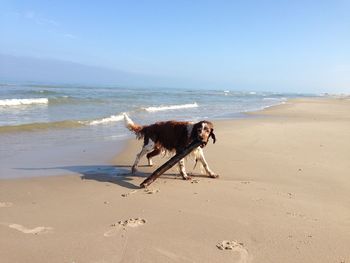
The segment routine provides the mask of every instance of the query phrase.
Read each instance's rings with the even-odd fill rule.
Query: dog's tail
[[[131,131],[132,131],[136,134],[138,138],[142,137],[141,130],[142,130],[142,126],[135,124],[129,117],[126,113],[122,114],[124,115],[124,121],[125,127]]]

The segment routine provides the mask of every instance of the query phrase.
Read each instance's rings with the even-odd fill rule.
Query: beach
[[[247,114],[247,117],[234,120],[214,120],[217,142],[208,144],[204,152],[211,169],[221,176],[216,180],[201,174],[197,166],[191,181],[182,180],[174,167],[145,189],[140,189],[139,184],[157,167],[166,161],[165,157],[155,157],[155,167],[146,167],[147,160],[142,158],[137,176],[128,175],[136,154],[141,149],[141,142],[134,139],[127,141],[119,154],[111,158],[110,163],[98,167],[80,166],[65,175],[9,179],[0,179],[0,261],[5,263],[22,262],[187,262],[309,262],[341,263],[350,262],[350,177],[350,139],[350,98],[303,98],[288,100],[283,104]],[[186,166],[190,173],[194,164],[189,160]]]

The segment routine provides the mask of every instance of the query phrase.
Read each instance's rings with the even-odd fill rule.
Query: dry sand
[[[80,176],[74,175],[7,180],[0,180],[0,263],[27,262],[181,262],[299,262],[350,263],[350,99],[299,99],[252,114],[247,119],[215,122],[215,129],[218,141],[215,145],[209,144],[204,151],[212,170],[220,174],[219,180],[200,175],[191,181],[184,181],[175,175],[176,169],[171,170],[151,185],[148,190],[137,188],[143,179],[155,168],[141,167],[138,176],[122,175],[128,171],[142,142],[134,140],[130,141],[123,153],[114,159],[111,166],[84,172]],[[116,169],[116,176],[112,177],[103,171]],[[166,159],[157,158],[154,163],[161,165]],[[188,172],[194,166],[190,161],[187,165]],[[141,164],[147,164],[144,158]]]

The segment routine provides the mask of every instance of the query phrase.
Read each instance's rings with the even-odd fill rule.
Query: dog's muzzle
[[[202,148],[206,146],[208,142],[206,141],[201,141],[201,143],[200,147]]]

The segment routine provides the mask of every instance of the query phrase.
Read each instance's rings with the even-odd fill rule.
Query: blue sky
[[[144,74],[169,80],[169,86],[196,85],[211,88],[221,88],[307,92],[350,92],[350,0],[334,1],[203,1],[63,1],[6,1],[0,1],[0,54],[55,59],[76,62],[81,64]]]

